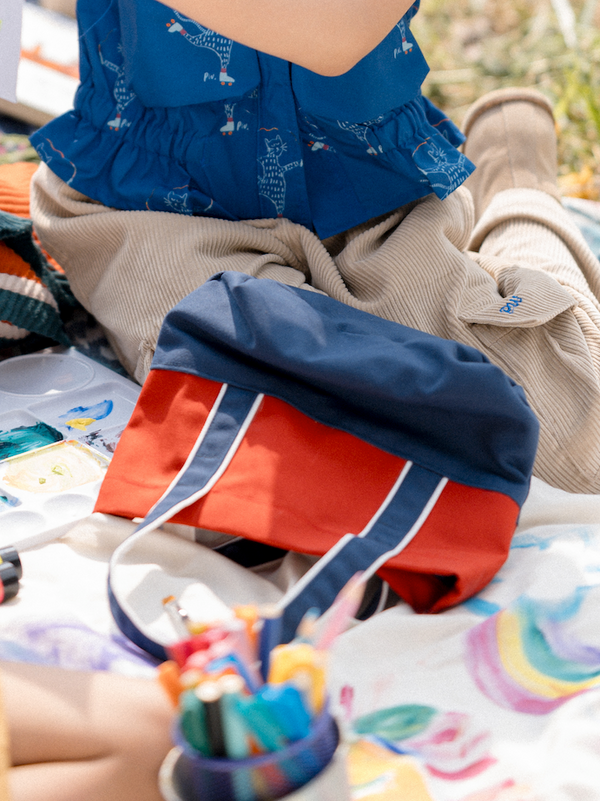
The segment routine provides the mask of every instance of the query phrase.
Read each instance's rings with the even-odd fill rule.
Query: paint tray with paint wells
[[[54,348],[35,354],[17,357],[0,362],[0,544],[18,545],[21,549],[54,539],[91,513],[107,466],[134,408],[141,387],[73,349]]]

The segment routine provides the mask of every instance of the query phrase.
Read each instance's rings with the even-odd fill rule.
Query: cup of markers
[[[315,637],[320,612],[309,609],[290,644],[279,645],[280,617],[276,609],[247,606],[234,608],[234,617],[224,623],[196,626],[171,596],[163,601],[179,633],[187,635],[168,649],[170,660],[159,667],[159,679],[178,709],[172,737],[176,746],[164,763],[160,779],[161,792],[166,801],[271,801],[289,796],[298,800],[350,799],[344,760],[335,757],[340,742],[338,727],[327,706],[326,675],[327,648],[361,603],[355,580],[350,604],[346,587],[331,610],[330,624]],[[300,788],[308,788],[306,797]]]

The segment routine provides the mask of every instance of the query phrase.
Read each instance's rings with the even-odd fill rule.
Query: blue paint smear
[[[58,431],[45,423],[41,421],[32,426],[22,426],[6,431],[0,433],[0,459],[4,459],[25,453],[40,447],[58,442],[63,440],[63,435]]]
[[[112,412],[114,405],[112,400],[107,399],[96,404],[86,407],[84,406],[74,407],[64,414],[60,415],[58,419],[66,419],[89,418],[97,421],[105,418]]]
[[[473,597],[463,602],[462,606],[467,608],[467,610],[481,616],[489,617],[500,611],[502,607],[495,603],[493,603],[481,598]]]
[[[526,531],[514,537],[511,545],[511,549],[537,548],[542,551],[549,549],[554,542],[558,539],[564,539],[565,535],[564,526],[551,526],[545,527],[540,530]],[[595,531],[591,530],[589,526],[585,525],[577,525],[570,528],[566,535],[579,538],[586,546],[595,540]]]

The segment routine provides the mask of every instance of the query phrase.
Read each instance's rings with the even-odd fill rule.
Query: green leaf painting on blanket
[[[375,711],[359,718],[352,723],[352,730],[357,735],[366,737],[396,753],[411,755],[424,762],[429,775],[454,782],[478,775],[496,763],[496,759],[489,754],[490,734],[476,726],[470,716],[462,712],[438,710],[430,706],[410,704]]]

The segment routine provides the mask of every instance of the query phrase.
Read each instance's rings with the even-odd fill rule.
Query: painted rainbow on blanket
[[[568,623],[577,616],[587,590],[583,588],[576,591],[570,598],[557,602],[545,602],[523,597],[510,607],[497,613],[471,630],[467,636],[466,663],[474,680],[485,695],[502,707],[529,714],[547,714],[574,696],[600,685],[600,649],[584,643],[569,631]]]

